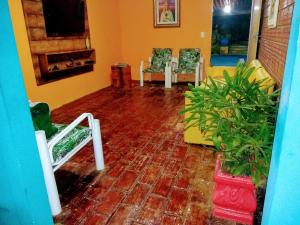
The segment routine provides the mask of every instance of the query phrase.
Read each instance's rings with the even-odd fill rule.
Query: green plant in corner
[[[227,71],[224,71],[224,80],[215,80],[210,77],[206,82],[199,87],[189,86],[190,92],[185,93],[185,97],[189,99],[191,103],[180,113],[190,113],[190,115],[185,121],[189,126],[196,126],[203,132],[207,134],[209,140],[213,141],[217,152],[220,152],[222,157],[222,169],[234,176],[244,175],[251,176],[253,181],[256,186],[262,185],[268,173],[274,136],[275,126],[278,104],[278,100],[279,90],[271,93],[269,90],[272,86],[265,86],[266,80],[254,80],[248,79],[255,70],[244,63],[239,63],[236,68],[234,76],[230,77]]]

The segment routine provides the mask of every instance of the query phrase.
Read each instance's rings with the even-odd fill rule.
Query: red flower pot
[[[218,217],[216,218],[226,219],[246,224],[253,225],[253,215],[255,211],[257,206],[256,199],[256,189],[253,183],[251,178],[246,176],[237,176],[235,177],[229,174],[222,172],[221,166],[220,155],[217,160],[216,165],[214,176],[215,185],[213,195],[213,216]]]

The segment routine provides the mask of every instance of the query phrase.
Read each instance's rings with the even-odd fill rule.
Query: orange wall
[[[124,61],[132,65],[133,79],[139,79],[139,64],[142,59],[147,60],[151,53],[153,47],[170,47],[174,49],[174,55],[177,55],[179,48],[188,47],[200,47],[205,58],[206,66],[209,65],[211,40],[212,14],[212,0],[181,0],[181,28],[153,28],[153,0],[87,0],[88,13],[92,47],[96,49],[96,54],[97,62],[92,72],[50,83],[42,86],[37,86],[35,78],[22,8],[21,0],[9,0],[10,7],[18,49],[28,97],[33,101],[44,101],[49,103],[51,108],[53,109],[93,92],[110,85],[110,65],[116,62]],[[200,31],[206,32],[205,38],[200,38]]]
[[[21,65],[28,97],[31,101],[44,101],[50,104],[50,107],[53,109],[93,92],[110,85],[110,65],[121,60],[122,56],[120,51],[121,47],[120,32],[120,19],[116,10],[118,7],[118,1],[96,0],[87,0],[87,4],[90,30],[92,47],[96,49],[96,54],[97,62],[92,72],[50,83],[45,85],[39,86],[36,85],[30,50],[22,7],[21,0],[9,0],[10,9],[20,58]]]
[[[206,64],[208,67],[210,59],[211,38],[212,24],[212,0],[181,0],[181,28],[153,28],[153,0],[119,0],[119,5],[122,40],[122,52],[124,61],[132,65],[133,79],[139,79],[139,65],[141,60],[147,60],[151,53],[153,47],[172,47],[176,56],[179,48],[190,47],[199,47],[204,55]],[[200,31],[204,31],[206,34],[204,39],[200,38]]]

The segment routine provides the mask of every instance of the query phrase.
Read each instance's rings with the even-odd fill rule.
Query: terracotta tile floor
[[[63,207],[63,212],[55,218],[56,222],[66,225],[73,225],[130,224],[134,225],[143,224],[183,224],[187,225],[224,224],[233,224],[211,218],[211,194],[213,186],[212,180],[215,158],[210,150],[204,147],[192,145],[188,145],[183,142],[183,118],[178,113],[183,106],[184,100],[182,95],[185,90],[182,86],[176,86],[169,90],[153,85],[142,88],[135,85],[131,90],[126,92],[111,88],[104,89],[62,107],[53,112],[53,118],[55,122],[68,123],[84,112],[92,112],[95,117],[100,118],[106,169],[100,172],[95,171],[95,164],[91,145],[83,149],[59,170],[55,174]]]

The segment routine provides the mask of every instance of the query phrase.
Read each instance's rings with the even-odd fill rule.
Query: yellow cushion
[[[207,77],[209,76],[215,78],[219,77],[223,77],[223,74],[224,70],[227,70],[230,76],[233,76],[234,75],[235,67],[222,66],[218,67],[220,66],[216,67],[208,67],[207,72]]]
[[[274,81],[270,75],[263,67],[258,67],[260,68],[256,68],[252,75],[251,75],[249,79],[250,81],[257,80],[257,81],[265,79],[267,79],[262,83],[261,88],[266,88],[264,87],[272,86],[269,89],[269,93],[272,93],[274,89]]]
[[[249,65],[251,66],[249,67],[253,67],[258,68],[262,67],[262,66],[259,60],[255,60],[251,61]]]
[[[201,144],[213,146],[214,145],[212,141],[208,141],[206,135],[210,135],[209,133],[205,135],[206,134],[202,134],[204,133],[200,131],[198,127],[190,127],[184,131],[184,141],[187,143],[197,144]],[[185,99],[185,104],[186,106],[190,104],[190,99],[186,98]],[[190,112],[186,112],[184,116],[186,120],[191,114]],[[189,93],[188,91],[187,93]]]

